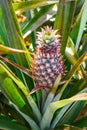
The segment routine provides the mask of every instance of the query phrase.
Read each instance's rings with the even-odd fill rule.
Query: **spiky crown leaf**
[[[52,27],[46,26],[48,27],[43,28],[45,29],[41,28],[42,32],[37,32],[38,39],[37,40],[38,45],[42,47],[46,47],[49,46],[54,45],[59,42],[60,35],[56,34],[57,32],[57,30],[53,30]]]

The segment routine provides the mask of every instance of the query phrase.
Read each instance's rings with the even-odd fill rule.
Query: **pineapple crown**
[[[60,41],[59,37],[60,39],[60,35],[56,34],[57,32],[57,30],[53,30],[52,27],[46,26],[48,27],[43,28],[45,29],[41,28],[42,32],[37,32],[38,39],[37,40],[37,44],[41,47],[53,46],[54,45],[57,43],[58,44],[59,43],[60,44],[59,40]]]

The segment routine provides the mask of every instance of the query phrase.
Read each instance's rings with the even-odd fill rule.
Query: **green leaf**
[[[77,16],[79,14],[80,10],[82,7],[84,3],[84,0],[79,0],[81,1],[77,0],[76,0],[76,4],[75,15]]]
[[[85,117],[84,117],[80,119],[73,124],[74,125],[81,128],[87,128],[87,116]]]
[[[7,58],[0,56],[1,60],[2,59],[13,66],[17,68],[21,71],[23,72],[30,77],[31,77],[29,70],[24,67],[21,66],[12,61]],[[20,51],[19,49],[18,52]],[[15,50],[16,50],[16,49],[15,48]]]
[[[66,130],[64,129],[69,130],[83,130],[81,128],[70,125],[65,125],[57,127],[54,129],[51,130]]]
[[[3,87],[6,94],[9,96],[10,100],[12,100],[12,102],[14,102],[19,108],[24,107],[25,103],[25,102],[18,91],[15,84],[14,84],[10,78],[5,78],[3,83]]]
[[[74,65],[78,59],[78,56],[73,42],[71,38],[69,36],[68,40],[65,52],[67,58],[68,58],[72,65]]]
[[[49,93],[46,100],[45,99],[45,103],[43,107],[43,113],[44,113],[47,107],[50,103],[50,101],[51,103],[55,95],[57,89],[60,81],[61,79],[61,75],[59,75],[55,82],[53,87]]]
[[[58,101],[50,103],[48,107],[47,108],[46,112],[44,114],[40,124],[41,128],[41,129],[45,130],[45,129],[49,128],[51,122],[54,114],[56,110],[57,110],[62,107],[64,107],[64,106],[69,104],[70,103],[74,103],[72,102],[83,100],[87,100],[87,93],[81,93],[83,94],[79,94],[68,99],[65,99]]]
[[[15,84],[9,77],[5,77],[7,76],[5,72],[1,77],[0,75],[0,85],[1,83],[0,88],[3,94],[7,99],[9,102],[10,104],[10,102],[14,104],[16,104],[17,107],[24,113],[31,117],[32,113],[31,114],[31,109],[28,104],[26,99],[23,94]]]
[[[60,125],[65,124],[72,124],[75,120],[83,108],[84,106],[84,102],[80,101],[76,102],[72,104],[71,103],[69,109],[67,109],[67,110],[64,114],[63,116],[59,121],[57,125],[58,125],[62,124]],[[77,110],[79,111],[76,111]]]
[[[17,3],[13,3],[13,8],[14,6],[15,11],[25,11],[26,9],[30,9],[28,10],[33,9],[40,7],[52,4],[55,4],[59,2],[56,0],[55,1],[49,0],[43,0],[45,1],[39,0],[40,1],[32,0],[34,1],[30,0],[32,1],[21,2]]]
[[[0,60],[0,66],[8,75],[19,87],[26,96],[28,93],[28,91],[26,87],[25,86],[17,76],[9,69],[5,63]]]
[[[30,22],[26,24],[22,31],[23,33],[23,37],[25,38],[33,31],[45,22],[49,19],[56,13],[53,9],[54,5],[47,5],[49,6],[42,7],[40,11],[29,21]]]
[[[66,77],[66,79],[68,79],[64,86],[64,87],[67,86],[67,85],[70,81],[73,75],[78,69],[83,62],[87,59],[87,53],[84,53],[77,61],[76,63],[70,71]],[[87,77],[86,76],[86,78],[87,78]],[[64,89],[64,88],[63,87],[63,89]]]
[[[77,53],[73,42],[69,36],[67,46],[65,52],[66,56],[71,64],[74,65],[76,63],[79,58],[78,59],[78,54]],[[81,65],[78,69],[78,72],[83,79],[86,80],[87,80],[86,77],[86,75]]]
[[[18,64],[25,67],[30,68],[30,67],[32,60],[32,59],[28,50],[26,47],[26,45],[25,45],[21,30],[21,29],[17,20],[17,18],[14,10],[12,5],[12,1],[10,0],[3,0],[5,1],[0,0],[1,10],[2,8],[2,13],[5,25],[7,36],[9,44],[8,46],[15,49],[18,49],[27,51],[26,55],[25,53],[21,54],[13,54],[9,57],[13,58],[12,60]],[[27,88],[28,88],[28,84],[32,82],[33,82],[31,78],[30,77],[28,81],[27,82],[25,75],[20,71],[16,70],[16,73],[23,82],[24,83],[25,83]]]
[[[67,96],[68,97],[72,96],[84,89],[86,84],[86,81],[85,81],[81,79],[82,80],[75,80],[72,85],[70,90]],[[72,86],[73,86],[73,87],[72,88]]]
[[[0,54],[11,54],[15,53],[13,54],[18,53],[24,53],[26,51],[22,50],[21,50],[10,48],[0,44]]]
[[[28,128],[23,125],[19,123],[15,120],[12,120],[3,115],[0,114],[0,129],[7,130],[30,130]]]
[[[30,126],[33,130],[40,130],[38,126],[36,123],[30,116],[30,114],[29,111],[26,111],[30,109],[27,109],[27,107],[25,106],[21,108],[18,108],[18,106],[17,106],[20,103],[19,100],[18,101],[16,100],[17,99],[17,97],[14,98],[14,102],[13,99],[12,100],[11,99],[9,100],[10,101],[10,105],[13,106],[20,115],[26,120],[26,121]],[[31,97],[31,102],[32,102],[33,107],[35,107],[37,113],[37,110]],[[11,94],[7,94],[10,97],[12,98],[14,96],[12,95],[12,97],[11,97]],[[3,92],[2,90],[3,93],[7,98],[6,93]],[[7,93],[6,87],[5,89]],[[9,90],[8,90],[8,93],[9,93]],[[18,104],[17,103],[18,102]],[[9,87],[9,86],[8,86]],[[10,95],[10,96],[9,95]],[[14,95],[15,96],[15,95]],[[13,101],[13,102],[12,101]],[[17,102],[16,102],[17,101]],[[16,103],[15,102],[16,102]],[[15,104],[14,103],[15,103]],[[16,104],[16,105],[15,105]],[[22,104],[21,104],[22,105]],[[28,105],[28,104],[27,104]],[[20,106],[19,106],[20,107]],[[27,113],[28,112],[28,113]],[[39,113],[38,113],[39,114]],[[35,115],[34,115],[35,116]],[[39,115],[38,115],[39,116]],[[37,121],[38,121],[38,120]]]
[[[29,66],[31,62],[31,57],[25,45],[21,30],[21,29],[17,20],[17,18],[15,14],[14,10],[12,6],[12,1],[8,0],[3,0],[5,1],[0,0],[1,5],[2,13],[4,20],[5,25],[7,33],[8,40],[9,42],[9,46],[16,49],[26,50],[27,52],[26,54],[22,54],[14,55],[15,58],[17,63],[21,65],[29,67]],[[25,61],[26,62],[23,62],[23,58]]]
[[[30,37],[30,42],[32,43],[32,47],[31,50],[35,52],[36,50],[36,34],[35,30],[30,34],[29,39]],[[34,10],[27,11],[27,16],[28,14],[27,18],[28,16],[27,21],[30,21],[34,16],[35,14],[36,16],[37,10],[38,9]]]
[[[54,29],[59,29],[59,34],[62,36],[61,39],[62,44],[61,49],[62,54],[66,53],[65,52],[66,47],[69,33],[70,30],[73,17],[75,8],[75,3],[77,2],[73,1],[68,2],[61,0],[60,1],[58,6],[58,10],[56,15],[56,19],[54,25]]]
[[[80,101],[78,102],[72,103],[62,108],[57,115],[58,116],[55,116],[53,121],[52,122],[50,127],[52,128],[56,128],[55,127],[57,124],[58,126],[64,124],[72,124],[74,122],[78,115],[81,111],[83,108],[85,104],[85,102]],[[85,88],[79,92],[80,93],[82,93],[87,92],[87,88]],[[78,92],[77,91],[74,95],[77,94]],[[71,93],[70,97],[72,96],[72,95]],[[70,94],[71,92],[72,91],[69,92]],[[73,85],[72,87],[74,87]],[[75,87],[77,87],[76,85]],[[74,91],[77,89],[73,88],[76,89]],[[76,111],[77,110],[79,111]]]
[[[54,101],[60,99],[60,98],[62,95],[66,87],[69,83],[73,75],[78,69],[83,62],[87,59],[87,53],[84,53],[77,61],[75,65],[73,67],[69,72],[66,77],[66,81],[67,80],[65,84],[63,86],[60,92],[60,93],[55,96]],[[86,77],[87,79],[87,76]],[[86,81],[87,81],[87,80],[86,79]]]
[[[29,92],[26,87],[21,81],[9,68],[1,61],[0,62],[0,67],[2,67],[8,75],[17,85],[21,90],[27,99],[29,104],[31,107],[33,112],[36,117],[38,122],[41,120],[41,115],[40,111],[37,106],[33,99],[30,95]]]
[[[30,126],[32,130],[40,130],[38,126],[35,121],[31,118],[29,118],[31,117],[27,115],[20,111],[18,107],[14,104],[12,103],[13,106],[20,114],[28,123]]]
[[[3,18],[2,13],[1,6],[0,8],[0,43],[4,44],[4,43],[8,44],[8,41],[6,33],[6,28],[5,27]]]
[[[83,42],[80,49],[79,48],[79,52],[78,52],[80,56],[85,52],[87,51],[87,34],[86,32],[83,36],[82,40]]]
[[[87,1],[85,0],[81,10],[75,22],[73,29],[71,33],[71,37],[73,41],[76,45],[76,49],[78,49],[82,36],[84,29],[87,19]]]
[[[22,39],[23,40],[21,31],[18,23],[17,20],[15,13],[12,6],[12,1],[6,0],[3,1],[1,0],[0,1],[2,12],[3,17],[6,29],[7,33],[7,38],[8,36],[9,43],[11,47],[16,48],[23,49],[22,46],[22,44],[20,39]],[[18,45],[16,44],[19,43]]]
[[[66,106],[61,109],[59,113],[58,113],[56,117],[54,117],[54,120],[52,122],[50,127],[53,128],[55,128],[57,124],[60,125],[61,125],[60,122],[60,120],[62,120],[64,115],[65,115],[68,110],[70,110],[70,106],[73,104],[70,104]]]
[[[66,78],[70,80],[71,78],[70,77],[76,72],[79,67],[87,58],[87,53],[84,53],[77,61],[72,70],[71,69]]]

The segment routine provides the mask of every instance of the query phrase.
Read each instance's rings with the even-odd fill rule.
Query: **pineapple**
[[[34,58],[31,71],[32,71],[32,74],[36,82],[36,86],[43,87],[41,88],[46,88],[53,87],[55,81],[59,74],[63,75],[61,76],[63,77],[65,73],[65,69],[64,62],[62,59],[63,59],[60,51],[61,44],[60,39],[60,35],[56,34],[57,32],[57,30],[53,30],[52,27],[47,26],[47,27],[43,28],[45,29],[42,28],[42,32],[38,32],[37,35],[38,39],[37,37],[37,42],[38,46],[37,47],[35,55],[34,53]]]

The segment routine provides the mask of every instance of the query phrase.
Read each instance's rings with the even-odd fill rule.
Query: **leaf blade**
[[[32,0],[34,1],[29,1],[17,3],[13,3],[13,6],[15,10],[16,11],[20,10],[21,11],[26,11],[24,10],[28,9],[31,10],[29,9],[34,9],[40,7],[52,4],[55,4],[59,2],[56,0],[55,1],[49,0],[43,0],[45,1],[38,0],[40,1]]]
[[[60,108],[64,106],[69,104],[70,103],[74,103],[72,102],[83,100],[87,100],[87,93],[81,93],[83,94],[79,94],[68,99],[61,100],[56,102],[51,103],[48,107],[46,111],[43,116],[42,121],[41,119],[41,124],[40,125],[42,129],[44,129],[48,128],[50,124],[53,117],[55,111]]]
[[[16,130],[14,129],[18,130],[20,129],[23,130],[28,130],[28,128],[24,126],[21,124],[20,124],[15,120],[16,121],[11,120],[3,115],[0,114],[0,128],[2,129],[9,130],[7,129],[12,130]]]

